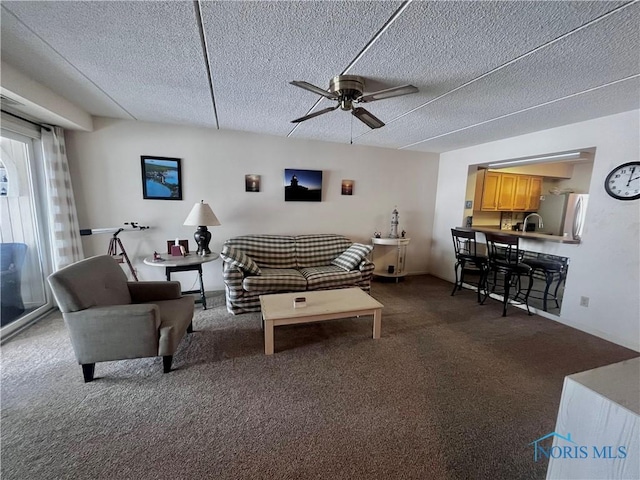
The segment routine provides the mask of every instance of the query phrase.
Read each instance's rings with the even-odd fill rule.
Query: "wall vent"
[[[11,107],[20,106],[24,106],[23,104],[1,94],[0,95],[0,103],[2,106]]]

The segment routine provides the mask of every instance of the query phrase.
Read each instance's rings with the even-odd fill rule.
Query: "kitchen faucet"
[[[523,221],[524,228],[526,232],[526,229],[527,221],[530,217],[535,216],[539,217],[538,226],[539,229],[542,229],[544,226],[542,217],[537,213],[531,213],[525,217]]]

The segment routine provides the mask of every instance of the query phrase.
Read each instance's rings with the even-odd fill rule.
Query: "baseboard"
[[[618,338],[599,330],[586,327],[583,325],[569,321],[563,318],[535,308],[530,309],[540,316],[557,322],[567,326],[602,339],[640,353],[640,343],[631,341],[626,338]]]
[[[620,338],[615,337],[605,332],[599,331],[599,330],[586,327],[583,325],[572,322],[562,317],[531,306],[530,311],[537,315],[547,319],[555,321],[569,327],[597,337],[610,342],[640,353],[640,343],[632,341],[634,339]],[[478,291],[475,286],[464,283],[463,285],[470,290]],[[525,305],[510,304],[510,306],[526,310]],[[445,278],[437,277],[450,283],[453,285],[453,282]]]
[[[3,344],[34,324],[55,312],[59,311],[56,307],[51,307],[43,311],[38,311],[32,312],[24,317],[3,327],[0,330],[0,344]]]

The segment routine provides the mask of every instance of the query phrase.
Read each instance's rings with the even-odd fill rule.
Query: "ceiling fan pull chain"
[[[350,145],[354,144],[353,143],[353,116],[352,114],[350,124],[351,128],[350,139]]]

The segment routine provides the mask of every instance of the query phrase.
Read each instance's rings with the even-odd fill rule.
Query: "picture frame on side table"
[[[143,199],[168,200],[182,200],[181,159],[176,158],[153,156],[141,156],[141,164],[143,195]]]

